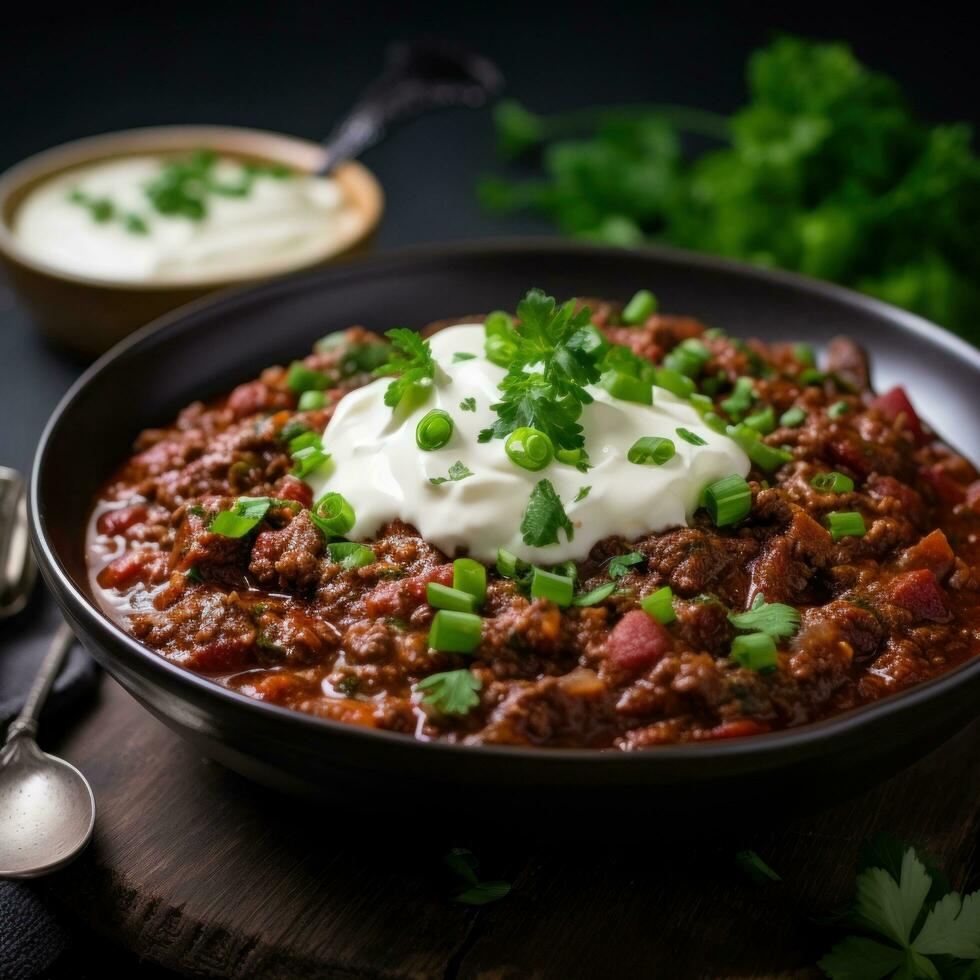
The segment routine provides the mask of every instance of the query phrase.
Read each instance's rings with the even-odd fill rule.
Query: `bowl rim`
[[[314,257],[295,265],[234,275],[224,274],[211,277],[176,277],[164,280],[128,280],[76,273],[39,259],[22,248],[13,233],[12,224],[5,212],[7,203],[25,184],[42,184],[61,173],[99,161],[141,153],[180,152],[179,147],[153,146],[158,141],[184,142],[254,140],[300,151],[312,161],[326,153],[320,144],[304,137],[257,128],[219,124],[167,124],[118,130],[86,136],[47,148],[20,160],[0,174],[0,254],[38,274],[84,287],[114,291],[195,293],[246,285],[272,277],[302,273],[313,266],[345,253],[369,237],[379,227],[385,208],[384,192],[376,175],[359,160],[342,161],[335,170],[339,180],[356,182],[363,190],[369,206],[356,205],[362,219],[356,228],[337,244],[322,250]],[[229,144],[222,151],[232,153]]]
[[[29,500],[31,536],[47,584],[59,599],[94,634],[103,634],[114,649],[121,647],[143,667],[137,672],[169,680],[216,704],[240,705],[244,711],[317,735],[390,745],[394,749],[464,757],[533,760],[535,764],[555,766],[600,761],[607,766],[657,766],[703,759],[775,759],[790,755],[802,760],[818,749],[902,714],[971,680],[980,680],[980,655],[913,687],[812,723],[746,737],[654,746],[640,751],[450,743],[440,740],[423,741],[402,733],[343,723],[251,698],[173,663],[141,644],[101,610],[96,601],[76,585],[49,538],[40,499],[40,480],[53,434],[84,389],[96,382],[104,367],[182,324],[187,329],[217,306],[227,313],[260,298],[265,300],[330,281],[369,279],[389,268],[450,259],[476,260],[525,253],[610,257],[628,254],[689,268],[732,274],[818,296],[888,319],[902,331],[912,332],[967,362],[980,379],[980,351],[958,337],[919,316],[858,292],[791,272],[757,267],[725,258],[660,245],[626,249],[545,236],[501,237],[406,247],[286,279],[219,291],[185,305],[138,329],[93,363],[73,384],[55,407],[40,437],[31,472]]]

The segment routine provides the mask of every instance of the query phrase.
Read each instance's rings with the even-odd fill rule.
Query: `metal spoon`
[[[37,568],[29,542],[26,496],[24,482],[19,472],[0,465],[0,620],[21,612],[28,601],[36,579]]]
[[[344,160],[352,159],[381,140],[392,125],[433,109],[456,107],[478,108],[498,95],[503,86],[503,75],[489,59],[454,42],[432,40],[394,43],[387,52],[384,72],[362,95],[353,108],[324,142],[326,156],[319,172],[326,175]]]
[[[39,749],[35,740],[40,710],[75,639],[71,629],[63,623],[57,630],[19,716],[9,727],[4,747],[0,752],[0,877],[27,878],[39,876],[63,867],[79,854],[91,838],[95,816],[95,802],[91,788],[83,775],[72,765]]]

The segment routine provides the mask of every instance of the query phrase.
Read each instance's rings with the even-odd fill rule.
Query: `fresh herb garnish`
[[[700,436],[688,429],[683,427],[679,427],[674,429],[679,437],[686,442],[694,446],[702,446],[707,445],[707,441]]]
[[[239,497],[231,509],[219,512],[210,524],[209,532],[226,537],[240,538],[252,531],[264,518],[271,506],[286,507],[295,510],[301,509],[299,503],[292,500],[285,500],[264,496],[262,497]]]
[[[472,412],[476,412],[476,399],[472,396],[463,399],[459,404],[459,408],[463,411]]]
[[[478,691],[482,689],[482,682],[469,670],[462,669],[433,674],[419,682],[416,687],[425,693],[423,702],[431,705],[443,714],[456,715],[464,715],[479,703]]]
[[[761,592],[755,596],[750,610],[740,613],[729,613],[728,621],[738,630],[764,633],[776,638],[792,636],[800,626],[800,614],[798,610],[788,605],[780,603],[768,603]]]
[[[863,847],[855,887],[856,899],[844,919],[863,934],[843,938],[817,964],[831,980],[862,980],[868,978],[907,980],[911,978],[972,977],[980,952],[980,891],[964,896],[949,890],[949,883],[940,872],[922,860],[914,848],[881,836]]]
[[[578,494],[573,498],[573,502],[578,502],[585,499],[588,495],[592,489],[591,485],[579,487]]]
[[[597,361],[605,343],[591,323],[589,309],[583,308],[576,313],[574,299],[560,306],[538,289],[531,289],[518,305],[517,314],[522,323],[512,333],[513,354],[506,375],[499,385],[501,400],[490,407],[498,416],[492,427],[480,431],[479,440],[485,442],[493,438],[504,438],[519,427],[533,428],[545,433],[557,450],[580,450],[585,443],[577,419],[583,406],[594,401],[584,386],[599,380]]]
[[[609,564],[608,571],[610,578],[617,579],[622,577],[629,573],[631,567],[642,562],[645,556],[638,552],[631,552],[626,554],[613,557]]]
[[[610,596],[616,588],[615,583],[607,583],[589,591],[575,595],[572,600],[571,605],[579,607],[586,607],[598,604]]]
[[[504,881],[479,881],[478,874],[479,864],[475,856],[471,851],[461,848],[455,848],[444,856],[444,861],[450,869],[462,879],[465,884],[451,896],[453,901],[471,905],[483,905],[503,898],[511,891],[511,885]]]
[[[464,352],[455,352],[451,360],[455,363],[475,359],[476,355]]]
[[[739,851],[735,856],[735,861],[737,868],[750,878],[756,885],[763,885],[782,880],[781,876],[776,872],[753,850]]]
[[[543,479],[536,484],[532,491],[520,524],[520,528],[524,543],[533,547],[542,547],[559,543],[558,531],[563,529],[569,542],[574,537],[574,528],[565,511],[560,498],[549,480]]]
[[[388,406],[395,409],[406,395],[415,394],[431,386],[435,376],[436,364],[432,357],[429,342],[425,340],[417,333],[406,328],[395,328],[386,332],[385,336],[390,340],[395,351],[385,363],[375,368],[373,372],[376,377],[394,375],[398,376],[388,385],[383,402]]]
[[[474,475],[473,472],[460,461],[455,461],[449,468],[447,477],[434,477],[429,479],[430,484],[435,485],[440,485],[452,481],[460,481]]]

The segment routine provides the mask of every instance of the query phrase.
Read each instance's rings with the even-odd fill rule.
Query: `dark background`
[[[386,39],[439,35],[462,40],[496,60],[508,80],[507,93],[542,113],[581,105],[646,101],[684,103],[727,112],[744,101],[744,62],[751,51],[782,32],[849,41],[863,62],[896,77],[921,115],[932,121],[978,121],[975,36],[964,20],[966,6],[921,5],[903,16],[897,4],[877,10],[866,4],[765,5],[651,3],[572,5],[489,3],[424,4],[223,2],[150,4],[130,1],[58,8],[54,4],[24,3],[5,13],[0,32],[1,115],[0,170],[52,144],[100,132],[163,123],[210,122],[251,126],[322,138],[380,67]],[[383,248],[433,240],[549,230],[534,218],[493,218],[481,212],[472,193],[476,177],[495,166],[489,113],[459,111],[425,118],[400,131],[364,157],[385,187],[388,209],[378,242]],[[9,291],[0,286],[0,389],[4,411],[0,427],[0,462],[26,471],[46,416],[82,366],[39,340]],[[56,615],[41,599],[27,616],[0,631],[0,644],[42,642]],[[75,952],[62,959],[53,976],[104,976],[106,951],[78,936]],[[110,955],[114,966],[128,969],[128,961]]]

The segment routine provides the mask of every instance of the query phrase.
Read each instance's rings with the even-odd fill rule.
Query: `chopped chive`
[[[677,427],[675,430],[679,437],[686,442],[694,446],[702,446],[707,445],[707,441],[700,436],[690,430],[683,427]]]
[[[595,605],[603,601],[611,595],[616,588],[616,584],[612,582],[600,586],[585,593],[581,593],[573,597],[571,605],[578,607],[585,607]]]
[[[670,586],[665,586],[642,599],[640,604],[643,611],[665,626],[677,619],[673,604],[673,594]]]
[[[289,389],[297,393],[301,393],[308,390],[322,390],[328,388],[329,382],[327,375],[322,372],[310,369],[302,361],[294,361],[290,366],[286,379],[286,384]]]
[[[374,551],[365,545],[355,542],[341,541],[343,542],[331,542],[326,546],[331,560],[340,564],[346,569],[355,569],[374,564],[378,560]]]
[[[310,518],[326,537],[346,535],[353,527],[356,521],[354,510],[349,503],[339,492],[328,492],[317,501],[310,513]]]
[[[668,353],[663,360],[663,367],[675,371],[690,378],[697,378],[701,373],[705,364],[710,358],[710,353],[704,345],[692,338],[683,342]]]
[[[739,418],[749,411],[756,397],[752,380],[753,379],[743,376],[736,379],[732,394],[721,402],[721,406],[726,413],[733,418]]]
[[[302,392],[298,401],[298,410],[303,411],[312,411],[324,408],[327,404],[327,396],[320,390],[309,389]]]
[[[796,360],[806,368],[815,368],[816,364],[816,358],[813,349],[809,344],[799,343],[793,346],[793,353]]]
[[[498,549],[496,567],[499,574],[503,577],[511,579],[517,579],[520,575],[520,570],[521,561],[517,556],[510,552],[503,549]]]
[[[482,634],[482,621],[479,616],[471,612],[441,609],[434,616],[428,636],[428,644],[432,649],[442,652],[471,653],[479,646]]]
[[[434,582],[428,582],[426,593],[428,604],[436,609],[471,613],[475,612],[477,605],[476,597],[468,592],[453,588]]]
[[[761,441],[759,433],[744,423],[740,423],[734,426],[727,426],[726,432],[743,450],[753,463],[761,469],[768,473],[772,473],[786,463],[792,461],[793,457],[792,453],[787,450],[771,447]]]
[[[627,458],[629,462],[642,465],[662,465],[671,459],[675,454],[675,445],[671,439],[653,436],[639,438],[628,451]]]
[[[827,515],[827,521],[834,543],[846,536],[861,537],[866,533],[866,525],[863,516],[857,512],[833,512]]]
[[[556,574],[534,566],[531,583],[531,596],[537,598],[544,598],[551,601],[560,606],[568,606],[572,603],[574,588],[574,581],[572,577]]]
[[[475,359],[477,355],[465,352],[455,352],[451,360],[455,363]]]
[[[291,474],[300,479],[304,479],[322,467],[330,458],[330,454],[325,453],[320,445],[309,445],[290,453],[294,464]]]
[[[712,411],[714,407],[713,401],[709,396],[695,392],[690,396],[689,400],[692,407],[702,416],[706,413]]]
[[[454,425],[452,418],[446,411],[439,409],[434,409],[425,414],[416,426],[416,445],[424,451],[434,451],[440,449],[448,443],[453,433]]]
[[[588,495],[592,489],[591,484],[587,486],[581,486],[578,492],[574,498],[573,497],[573,502],[578,502],[584,500]]]
[[[763,672],[772,671],[777,665],[777,648],[774,640],[769,634],[761,632],[738,635],[733,641],[731,648],[731,657],[742,667]]]
[[[845,415],[850,411],[851,407],[847,401],[840,400],[831,405],[828,410],[828,416],[833,419],[838,419]]]
[[[849,477],[837,471],[816,474],[809,482],[813,488],[821,492],[838,494],[851,492],[854,488],[854,481]]]
[[[806,386],[816,385],[818,386],[823,384],[826,378],[825,374],[815,368],[808,368],[801,372],[797,379],[799,384]]]
[[[781,426],[794,428],[800,426],[807,418],[805,410],[798,406],[793,406],[783,413],[780,417],[779,422]]]
[[[529,427],[519,427],[508,436],[504,447],[506,455],[515,465],[530,471],[537,471],[546,467],[554,457],[554,446],[548,435],[540,430]]]
[[[710,411],[703,416],[704,423],[711,429],[719,434],[726,434],[727,424],[717,413]]]
[[[602,374],[599,380],[599,384],[614,397],[623,400],[641,404],[649,405],[653,404],[652,383],[621,371],[609,370]]]
[[[745,416],[744,422],[746,425],[764,435],[771,433],[776,427],[774,411],[771,405],[767,405],[763,410]]]
[[[691,378],[675,370],[668,368],[659,368],[655,370],[654,383],[658,386],[665,389],[682,398],[692,398],[695,393],[695,383]]]
[[[486,598],[487,588],[487,580],[486,569],[483,564],[473,559],[467,558],[458,558],[453,563],[453,588],[471,595],[476,601],[477,605],[482,604]]]
[[[622,312],[621,320],[625,324],[631,326],[640,324],[647,320],[657,309],[657,300],[653,293],[645,289],[641,289],[635,293]]]
[[[751,509],[752,499],[750,487],[743,477],[733,474],[709,485],[704,492],[705,505],[714,524],[719,527],[734,523],[746,517]]]

